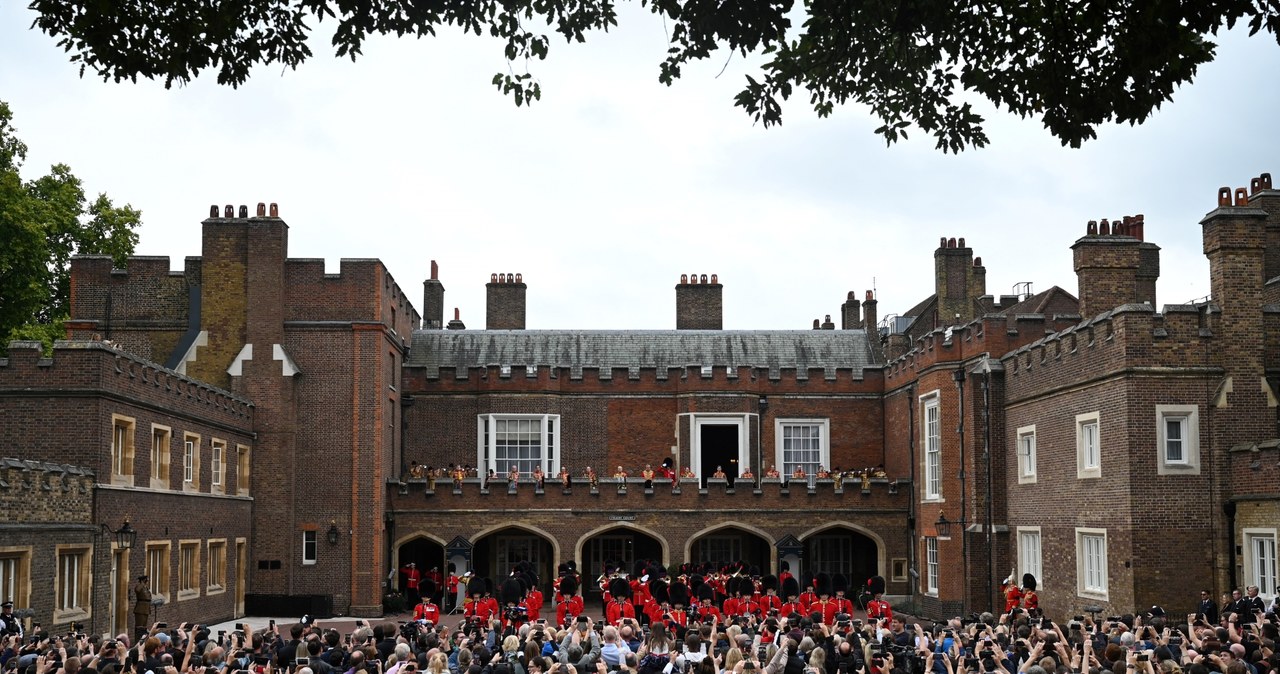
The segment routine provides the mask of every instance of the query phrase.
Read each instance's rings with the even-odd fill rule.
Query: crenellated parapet
[[[285,320],[373,320],[391,323],[393,319],[388,309],[395,308],[394,329],[406,335],[416,328],[420,317],[410,298],[401,288],[380,260],[371,258],[342,258],[338,274],[326,274],[324,258],[288,258],[284,267],[287,311]]]
[[[915,339],[910,348],[886,364],[885,379],[888,389],[906,384],[922,372],[941,363],[962,362],[985,354],[998,357],[1021,345],[1043,339],[1046,333],[1074,323],[1079,318],[1073,315],[1047,317],[1041,314],[1020,314],[1011,316],[988,314],[967,324],[932,331]]]
[[[244,426],[252,417],[252,403],[239,395],[180,374],[100,341],[55,341],[53,357],[44,357],[41,343],[16,341],[9,344],[9,358],[0,359],[0,389],[22,389],[33,394],[39,390],[112,392],[130,399],[208,416],[222,422]]]
[[[430,370],[424,367],[406,366],[403,372],[405,392],[456,393],[511,392],[642,393],[704,391],[778,394],[789,392],[827,393],[877,393],[882,390],[884,376],[881,366],[868,366],[861,368],[818,367],[803,369],[687,365],[682,367],[655,368],[651,367],[634,368],[568,367],[489,364],[483,367],[460,368],[446,367]]]
[[[1147,304],[1126,304],[1014,350],[1002,358],[1008,381],[1010,400],[1066,382],[1079,382],[1133,368],[1183,368],[1190,373],[1219,366],[1214,340],[1219,321],[1219,312],[1214,305],[1167,305],[1161,315]]]

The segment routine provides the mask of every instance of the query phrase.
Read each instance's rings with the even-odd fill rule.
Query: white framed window
[[[1200,471],[1198,405],[1156,405],[1158,449],[1158,475],[1198,475]]]
[[[1096,478],[1101,477],[1100,462],[1100,416],[1098,412],[1077,415],[1075,419],[1076,425],[1077,473],[1077,479]]]
[[[199,489],[200,473],[199,461],[201,436],[187,432],[184,436],[183,453],[183,489],[193,491]]]
[[[1244,542],[1245,563],[1244,574],[1247,580],[1246,585],[1256,585],[1259,589],[1259,595],[1268,603],[1276,595],[1278,578],[1277,565],[1277,529],[1247,528],[1242,531]]]
[[[1077,563],[1077,592],[1079,596],[1106,600],[1108,596],[1107,534],[1106,529],[1076,528]]]
[[[797,467],[802,468],[806,475],[816,475],[819,466],[830,468],[829,428],[829,419],[775,419],[775,464],[782,475],[791,476]]]
[[[942,501],[941,480],[941,426],[939,396],[936,391],[921,398],[921,420],[923,428],[922,437],[924,441],[923,464],[924,481],[923,500],[930,501]]]
[[[317,532],[314,530],[307,530],[302,532],[302,564],[307,565],[312,565],[316,564],[318,551],[317,546]]]
[[[211,489],[216,492],[221,492],[224,480],[226,445],[225,441],[215,439],[211,439]]]
[[[1018,567],[1022,574],[1030,573],[1037,579],[1039,587],[1043,589],[1043,574],[1041,536],[1040,527],[1017,527],[1018,559]]]
[[[134,447],[136,422],[134,418],[112,414],[111,462],[111,483],[120,486],[134,486]]]
[[[1018,462],[1018,480],[1019,484],[1028,483],[1035,483],[1037,479],[1037,453],[1036,430],[1035,424],[1018,428],[1016,432],[1017,442],[1016,451]]]
[[[928,594],[936,596],[939,591],[939,561],[938,538],[934,537],[925,537],[926,590]]]
[[[514,465],[523,476],[528,476],[536,467],[540,467],[546,475],[556,475],[559,471],[560,415],[488,414],[478,416],[478,453],[477,464],[481,475],[492,469],[499,476],[506,476]]]

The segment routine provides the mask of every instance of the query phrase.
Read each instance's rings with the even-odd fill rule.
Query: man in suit
[[[1200,594],[1200,601],[1197,610],[1197,616],[1210,625],[1217,625],[1219,618],[1219,610],[1217,605],[1212,598],[1211,592],[1207,590],[1202,590]]]

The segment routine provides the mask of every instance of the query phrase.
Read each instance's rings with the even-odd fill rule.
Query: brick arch
[[[887,564],[887,549],[883,538],[875,531],[849,521],[836,520],[826,522],[803,533],[797,537],[802,542],[806,542],[812,536],[834,529],[847,529],[871,539],[877,546],[877,575],[885,576]]]
[[[558,539],[542,529],[516,520],[507,520],[496,523],[473,534],[469,539],[473,544],[477,541],[500,530],[511,528],[521,530],[538,536],[546,540],[551,546],[553,559],[558,560],[561,554],[560,544]]]
[[[767,542],[770,548],[770,562],[771,574],[777,567],[776,541],[775,537],[759,527],[735,520],[730,520],[710,525],[692,534],[685,540],[683,548],[683,558],[686,562],[691,558],[692,544],[695,540],[722,529],[737,528],[754,534]]]
[[[597,535],[616,529],[627,529],[641,533],[657,541],[662,546],[662,563],[664,567],[670,566],[670,543],[661,535],[654,531],[631,522],[617,521],[603,525],[586,532],[579,537],[575,544],[574,551],[574,560],[580,569],[584,568],[582,556],[584,546],[587,540]]]

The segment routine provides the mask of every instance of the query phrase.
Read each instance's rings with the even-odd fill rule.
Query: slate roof
[[[822,368],[826,378],[835,378],[836,369],[853,369],[857,377],[865,366],[879,365],[863,330],[734,331],[728,330],[419,330],[414,332],[411,350],[405,366],[425,368],[428,378],[438,377],[440,367],[456,367],[455,376],[466,378],[469,368],[508,365],[542,366],[570,368],[571,377],[580,377],[583,368],[600,368],[603,376],[611,376],[611,368],[627,368],[631,374],[647,368],[657,369],[659,377],[665,377],[667,368],[697,366],[766,368],[775,377],[781,369],[793,368],[804,378],[810,368]]]

